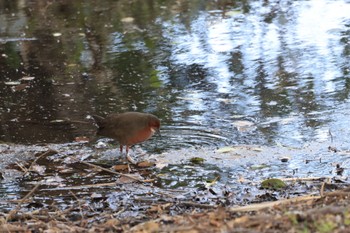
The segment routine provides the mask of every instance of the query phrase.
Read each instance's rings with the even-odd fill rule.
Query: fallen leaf
[[[263,169],[267,167],[269,167],[269,165],[265,164],[261,164],[257,165],[253,165],[249,168],[252,170],[258,170]]]
[[[236,148],[232,147],[223,147],[219,149],[215,152],[220,153],[226,153],[236,150]]]
[[[87,137],[85,136],[81,136],[79,137],[75,137],[75,141],[78,142],[88,142],[91,140]]]
[[[148,167],[152,167],[156,164],[153,162],[146,161],[142,161],[136,164],[138,165],[136,166],[144,168]]]
[[[8,81],[10,82],[5,82],[5,85],[10,85],[10,86],[22,84],[18,81]]]
[[[26,81],[30,81],[35,79],[35,77],[34,77],[25,76],[21,78],[21,80]]]
[[[61,119],[57,119],[55,120],[51,120],[50,123],[61,123],[66,121]]]
[[[126,17],[120,20],[125,23],[130,23],[134,21],[135,19],[132,17]]]
[[[128,170],[129,168],[128,164],[121,164],[113,166],[113,169],[117,171],[119,171]]]
[[[243,13],[241,12],[243,11],[238,10],[232,10],[225,13],[226,16],[232,16],[230,17],[235,16]]]
[[[21,91],[27,88],[28,86],[29,88],[29,85],[24,83],[23,84],[15,85],[12,87],[10,88],[14,91]]]
[[[62,35],[62,33],[57,32],[52,34],[54,37],[58,37]]]
[[[138,174],[128,174],[128,178],[127,176],[121,176],[116,182],[116,184],[123,184],[137,182],[137,180],[142,180],[143,178]],[[131,178],[129,177],[134,177],[132,178]],[[132,179],[134,178],[135,178],[136,179]]]
[[[251,150],[259,152],[263,151],[263,149],[262,148],[254,147],[252,148],[251,149]]]

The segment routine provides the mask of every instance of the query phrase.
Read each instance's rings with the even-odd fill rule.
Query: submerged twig
[[[57,153],[57,151],[51,149],[47,150],[46,152],[44,152],[41,154],[36,158],[34,160],[29,167],[24,173],[23,176],[27,175],[31,170],[34,165],[39,159],[52,153]]]
[[[178,202],[177,205],[183,205],[189,207],[194,207],[206,209],[218,208],[218,205],[203,204],[191,202],[181,201],[183,202]]]
[[[80,214],[82,219],[81,222],[81,227],[82,225],[82,224],[84,220],[84,216],[83,211],[81,205],[81,203],[77,196],[72,192],[74,191],[69,190],[69,192],[76,200],[78,202]]]
[[[299,178],[279,178],[280,180],[285,181],[290,181],[294,182],[301,181],[320,181],[325,180],[329,177],[303,177]]]
[[[72,158],[74,159],[80,163],[93,167],[97,169],[98,169],[114,174],[121,176],[123,176],[136,181],[143,183],[153,182],[154,181],[153,179],[145,180],[139,179],[131,175],[121,173],[110,170],[111,169],[104,168],[100,166],[87,162],[79,160],[80,159]]]
[[[17,162],[16,161],[16,165],[24,172],[25,175],[28,171],[28,169],[26,168],[21,164]]]
[[[11,220],[12,216],[20,209],[22,204],[31,196],[33,195],[33,194],[41,184],[42,183],[37,183],[30,192],[25,195],[24,198],[21,199],[15,209],[10,211],[6,218],[6,222],[9,222],[7,221]]]
[[[109,183],[105,183],[91,184],[85,185],[71,186],[55,188],[53,188],[41,189],[44,191],[62,190],[67,190],[78,189],[93,188],[109,186],[115,186],[116,184],[116,182],[111,182]]]

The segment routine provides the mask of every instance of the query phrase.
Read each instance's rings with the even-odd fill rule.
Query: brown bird
[[[92,116],[98,126],[97,135],[103,136],[107,137],[112,138],[119,142],[120,146],[120,152],[122,153],[124,144],[126,147],[126,158],[132,163],[132,159],[128,156],[129,147],[133,145],[147,140],[152,137],[154,133],[160,134],[160,120],[155,116],[151,114],[146,113],[132,112],[127,112],[119,114],[115,113],[109,115],[105,118],[95,115]]]

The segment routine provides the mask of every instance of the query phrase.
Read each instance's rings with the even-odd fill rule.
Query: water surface
[[[95,128],[88,116],[92,114],[106,115],[112,112],[136,111],[153,113],[162,120],[162,138],[153,138],[141,147],[151,154],[168,153],[177,155],[179,149],[208,148],[213,153],[219,148],[229,145],[261,145],[276,148],[260,157],[276,161],[274,165],[260,173],[247,176],[246,168],[263,160],[250,160],[244,165],[231,161],[220,165],[234,170],[233,176],[243,175],[248,177],[293,176],[298,168],[297,176],[325,176],[334,173],[335,162],[347,168],[348,161],[346,153],[333,155],[326,149],[330,144],[344,151],[348,150],[350,131],[346,129],[349,124],[350,59],[350,1],[313,0],[309,1],[155,1],[56,1],[52,2],[20,1],[0,1],[0,113],[1,119],[0,140],[11,145],[38,145],[71,143],[82,137],[93,138]],[[97,153],[93,142],[82,152],[71,152],[90,154]],[[287,164],[281,164],[279,159],[282,155],[294,158]],[[299,151],[279,153],[281,148],[293,148]],[[318,161],[322,158],[323,163],[304,163],[308,159]],[[204,154],[198,156],[211,157]]]

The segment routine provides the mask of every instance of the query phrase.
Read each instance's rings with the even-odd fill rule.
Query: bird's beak
[[[160,131],[160,129],[156,129],[155,135],[156,134],[160,137],[162,137]]]

